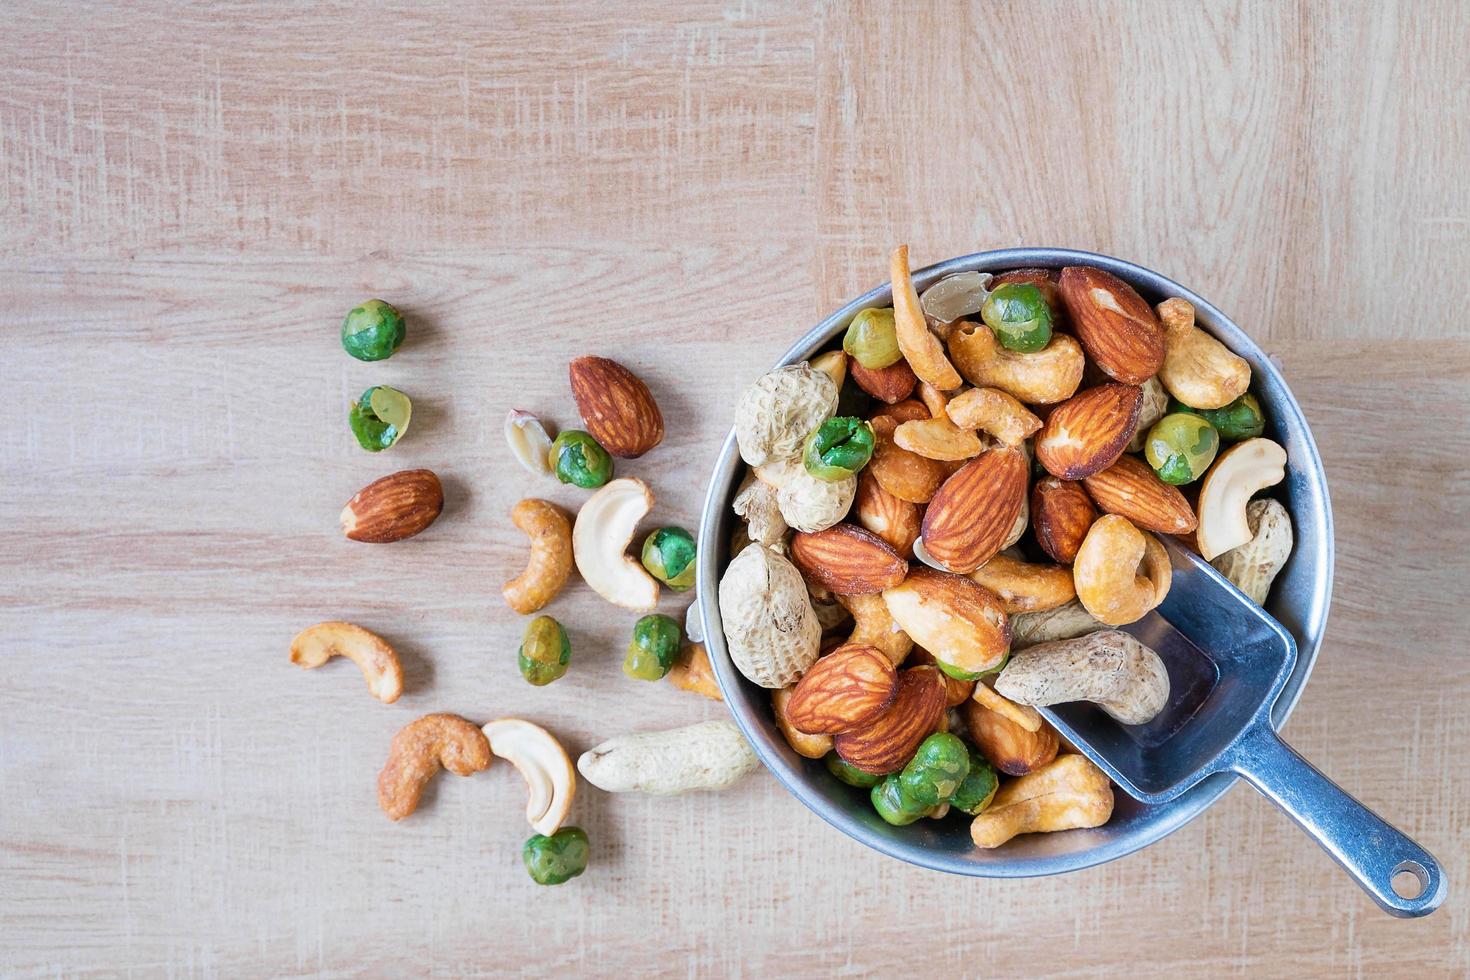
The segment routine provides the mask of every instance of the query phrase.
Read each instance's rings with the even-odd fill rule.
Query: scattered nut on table
[[[401,695],[404,681],[402,667],[397,653],[380,637],[357,625],[339,621],[327,621],[310,627],[298,634],[291,643],[290,654],[291,662],[307,669],[319,667],[335,656],[341,656],[353,661],[360,668],[373,696],[385,704],[392,703]]]
[[[758,768],[759,762],[740,731],[731,721],[705,722],[681,728],[619,736],[605,741],[583,754],[577,762],[578,771],[593,785],[607,792],[640,792],[655,795],[670,795],[703,790],[721,790],[733,785]]]
[[[545,729],[523,719],[505,718],[492,721],[483,726],[482,731],[492,754],[509,761],[526,780],[530,792],[526,813],[528,822],[536,833],[549,836],[555,833],[567,817],[575,794],[576,781],[572,763],[559,742]]]
[[[377,783],[379,805],[390,820],[398,821],[412,814],[417,807],[425,787],[441,767],[457,775],[468,776],[487,768],[492,760],[490,745],[479,727],[455,714],[435,713],[423,716],[409,723],[393,737],[387,761],[379,775]]]
[[[608,482],[584,502],[576,517],[572,533],[573,558],[580,575],[596,593],[612,604],[637,612],[649,612],[657,606],[660,585],[627,550],[639,522],[654,506],[653,494],[642,480],[624,477]]]
[[[518,576],[505,584],[502,589],[503,596],[512,610],[523,615],[539,611],[557,596],[567,581],[573,565],[572,527],[564,512],[554,504],[545,500],[530,498],[518,501],[511,513],[512,523],[529,537],[531,549],[526,569]]]

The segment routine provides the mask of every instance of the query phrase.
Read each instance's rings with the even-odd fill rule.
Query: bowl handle
[[[1265,721],[1259,721],[1233,748],[1227,764],[1288,815],[1358,882],[1380,907],[1396,917],[1421,917],[1434,911],[1446,897],[1447,885],[1441,865],[1428,851],[1348,794],[1281,740]],[[1418,891],[1409,899],[1394,891],[1393,880],[1406,872],[1417,879]]]

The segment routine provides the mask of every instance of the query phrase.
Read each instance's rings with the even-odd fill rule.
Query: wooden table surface
[[[1470,969],[1470,656],[1470,438],[1470,179],[1470,12],[1464,3],[887,5],[878,3],[252,4],[5,2],[0,13],[0,549],[0,974],[178,976],[516,974],[1464,976]],[[669,424],[664,445],[622,470],[652,482],[658,521],[690,525],[739,388],[842,300],[884,279],[888,248],[903,240],[919,265],[982,248],[1030,243],[1077,246],[1131,258],[1198,288],[1276,355],[1315,428],[1333,491],[1339,561],[1328,638],[1287,736],[1336,780],[1439,854],[1452,884],[1446,907],[1425,920],[1396,921],[1379,912],[1308,839],[1242,785],[1197,821],[1143,853],[1080,874],[1030,881],[960,880],[901,866],[835,833],[762,772],[728,793],[667,799],[612,797],[584,785],[574,811],[595,846],[590,872],[562,889],[534,888],[520,865],[525,787],[505,763],[476,779],[441,778],[422,812],[394,826],[377,810],[373,783],[394,731],[427,710],[538,719],[578,753],[610,734],[721,717],[722,706],[619,673],[629,617],[576,584],[550,610],[571,627],[576,655],[565,680],[533,690],[514,667],[521,624],[497,594],[525,552],[507,510],[533,492],[575,505],[580,492],[535,482],[512,463],[499,427],[513,405],[572,422],[565,362],[582,352],[616,355],[651,382]],[[409,465],[437,469],[449,492],[445,516],[420,539],[383,549],[343,541],[336,511],[361,484]],[[408,658],[408,693],[392,707],[371,700],[350,663],[307,674],[286,660],[296,630],[338,616],[383,632]],[[362,453],[344,423],[348,399],[372,383],[398,384],[415,398],[414,430],[386,456]],[[341,315],[369,295],[405,310],[410,339],[390,362],[361,364],[338,346]]]

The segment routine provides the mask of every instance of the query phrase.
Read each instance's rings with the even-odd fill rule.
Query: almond
[[[1047,476],[1038,480],[1033,488],[1031,498],[1031,519],[1037,544],[1054,560],[1064,564],[1071,564],[1098,512],[1080,483]]]
[[[1106,271],[1090,267],[1067,267],[1060,272],[1058,288],[1079,341],[1097,365],[1112,378],[1125,384],[1138,385],[1158,372],[1164,361],[1164,332],[1156,313],[1131,286]]]
[[[1141,388],[1133,385],[1111,383],[1082,391],[1056,407],[1049,415],[1035,441],[1036,458],[1052,474],[1066,480],[1078,480],[1107,468],[1120,456],[1134,433],[1138,420],[1142,397]]]
[[[917,377],[906,361],[901,359],[888,367],[880,369],[870,369],[863,366],[855,359],[849,357],[849,370],[852,380],[864,391],[886,404],[895,404],[909,397],[917,383]]]
[[[920,534],[920,513],[918,505],[901,499],[884,490],[871,473],[864,471],[860,476],[853,510],[861,525],[884,540],[905,560],[912,558],[914,542]]]
[[[646,384],[628,369],[615,361],[603,357],[585,356],[574,359],[568,367],[572,392],[587,430],[610,454],[623,458],[637,458],[660,443],[664,435],[664,425],[660,410]]]
[[[1038,729],[1031,731],[1002,714],[972,700],[961,705],[960,710],[968,731],[978,751],[1001,772],[1013,776],[1024,775],[1050,762],[1056,757],[1060,745],[1057,731],[1043,721]]]
[[[934,495],[946,478],[947,471],[941,463],[918,455],[900,447],[893,440],[898,423],[888,415],[874,416],[871,422],[875,438],[875,449],[866,471],[872,474],[882,488],[899,499],[918,504],[927,503]]]
[[[790,554],[792,561],[808,582],[838,594],[851,595],[873,594],[903,582],[909,565],[886,541],[866,529],[843,522],[820,532],[797,532],[790,540]]]
[[[1009,649],[1011,633],[1000,597],[966,577],[942,572],[922,566],[914,566],[902,584],[884,592],[883,597],[892,618],[917,645],[927,650],[952,673],[973,678],[1000,665]]]
[[[1199,525],[1195,513],[1179,489],[1163,482],[1145,462],[1133,456],[1123,455],[1110,467],[1082,480],[1087,491],[1103,512],[1123,516],[1137,526],[1160,533],[1189,534]]]
[[[924,515],[921,538],[929,555],[952,571],[963,573],[974,571],[1000,549],[1015,526],[1024,504],[1027,490],[1028,467],[1024,452],[1007,447],[996,447],[984,452],[949,477],[934,495]]]
[[[798,682],[786,707],[788,722],[799,731],[808,734],[835,735],[870,724],[894,702],[898,684],[897,671],[887,656],[875,648],[867,645],[847,645],[818,660]]]
[[[374,543],[387,543],[402,540],[419,533],[432,524],[442,511],[444,502],[442,487],[436,475],[427,468],[396,472],[373,482],[356,493],[341,511],[340,520],[344,534],[352,540]]]
[[[939,728],[945,717],[947,690],[943,675],[935,667],[921,666],[900,672],[894,699],[890,707],[867,725],[834,736],[834,748],[844,761],[870,774],[883,775],[901,769],[913,755],[922,741]]]

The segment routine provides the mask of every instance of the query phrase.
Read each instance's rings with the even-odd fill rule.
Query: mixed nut
[[[733,430],[749,474],[733,502],[742,522],[718,591],[731,660],[748,680],[771,690],[775,723],[796,754],[820,760],[837,780],[868,792],[877,815],[894,826],[962,811],[977,847],[998,847],[1018,834],[1099,826],[1112,814],[1112,786],[1095,764],[1064,748],[1036,707],[1090,700],[1122,725],[1145,725],[1167,705],[1170,679],[1158,654],[1118,627],[1141,620],[1165,598],[1172,582],[1170,557],[1156,535],[1170,535],[1201,554],[1259,603],[1291,549],[1290,520],[1278,502],[1253,496],[1284,479],[1285,450],[1267,438],[1248,363],[1194,324],[1194,307],[1177,296],[1152,307],[1130,286],[1105,270],[1084,266],[951,275],[918,294],[903,246],[891,255],[892,306],[855,314],[835,351],[766,373],[738,401]]]

